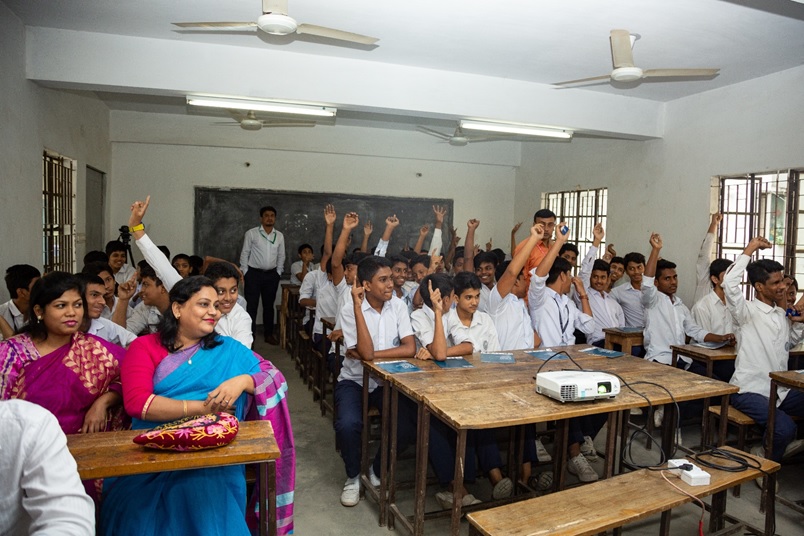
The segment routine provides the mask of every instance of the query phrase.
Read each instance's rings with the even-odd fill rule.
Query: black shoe
[[[265,337],[265,342],[271,345],[278,345],[279,343],[278,339],[273,335],[269,335]]]

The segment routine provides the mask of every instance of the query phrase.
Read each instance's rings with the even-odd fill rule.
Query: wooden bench
[[[572,489],[487,510],[466,514],[470,524],[469,534],[486,536],[593,535],[660,513],[662,517],[661,534],[669,534],[670,509],[693,501],[690,497],[681,493],[664,481],[661,472],[643,469]],[[723,529],[725,509],[725,491],[736,485],[761,477],[762,473],[756,469],[734,472],[703,468],[712,476],[708,486],[689,486],[678,478],[668,475],[669,479],[681,488],[699,498],[713,495],[710,519],[710,533]],[[771,474],[771,479],[775,481],[775,473],[780,467],[778,463],[760,458],[763,470]],[[766,513],[766,532],[770,534],[770,526],[773,522],[773,511],[770,507]],[[735,449],[726,447],[724,449],[740,455]],[[730,462],[719,460],[721,466]]]

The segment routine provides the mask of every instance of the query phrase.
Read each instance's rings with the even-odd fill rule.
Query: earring
[[[37,320],[40,321],[41,321],[43,317],[39,315],[37,315]]]

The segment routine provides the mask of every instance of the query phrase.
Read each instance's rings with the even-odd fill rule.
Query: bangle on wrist
[[[583,300],[588,299],[588,296],[586,295],[582,295],[584,296],[579,296],[579,299]]]
[[[140,222],[140,223],[134,226],[129,226],[129,232],[143,231],[144,230],[144,226],[142,222]]]
[[[188,415],[187,401],[185,400],[183,400],[183,417],[187,417]]]

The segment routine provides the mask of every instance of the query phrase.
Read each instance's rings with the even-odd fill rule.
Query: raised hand
[[[431,302],[433,306],[433,312],[441,312],[441,302],[442,298],[441,294],[440,289],[436,288],[434,289],[432,285],[432,280],[428,280],[428,289],[430,297]]]
[[[129,227],[133,227],[140,224],[142,221],[149,205],[150,201],[150,195],[148,195],[144,201],[136,201],[132,204],[130,209],[131,211],[129,222]]]
[[[715,212],[717,213],[712,214],[710,223],[716,226],[720,224],[722,220],[723,215],[719,212]]]
[[[544,225],[541,223],[534,223],[530,229],[530,233],[531,237],[535,237],[537,241],[541,241],[544,236]]]
[[[362,284],[358,286],[357,282],[359,277],[355,277],[353,283],[351,290],[353,301],[355,306],[362,306],[363,300],[364,300],[365,290]]]
[[[385,222],[388,227],[394,228],[398,226],[400,222],[396,215],[395,214],[386,218]]]
[[[119,299],[124,300],[129,300],[133,297],[136,292],[137,285],[136,274],[128,280],[122,284],[118,285],[117,291],[117,295]]]
[[[350,231],[357,227],[359,223],[359,217],[357,213],[353,212],[348,212],[344,217],[343,228]]]
[[[593,235],[595,239],[601,242],[605,236],[605,232],[601,222],[599,222],[594,226],[593,231]]]
[[[480,223],[480,221],[476,219],[470,219],[467,223],[468,228],[473,230],[477,229]]]
[[[334,206],[331,204],[326,204],[324,211],[324,217],[326,225],[334,225],[337,218]]]
[[[609,242],[606,249],[608,254],[610,254],[612,258],[618,255],[615,249],[614,248],[614,244],[610,243]]]
[[[512,228],[511,232],[512,234],[516,234],[520,228],[523,222],[517,222]]]
[[[489,240],[486,244],[486,251],[491,251],[491,250],[493,247],[493,239],[491,236]]]
[[[571,229],[570,231],[566,222],[561,222],[557,224],[555,236],[556,236],[556,241],[562,244],[567,242],[569,238]],[[563,234],[562,229],[567,226],[567,232]]]
[[[663,242],[661,236],[657,233],[652,233],[649,241],[652,248],[657,249],[661,249],[663,246]]]
[[[435,215],[435,221],[440,224],[444,222],[444,218],[447,212],[447,207],[443,206],[432,205],[434,206],[432,208]]]
[[[363,228],[364,234],[365,235],[371,235],[373,231],[373,225],[371,221],[370,220],[365,223]]]
[[[457,228],[452,227],[454,228],[451,229],[452,233],[452,244],[456,246],[460,242],[461,238],[457,233]]]
[[[420,236],[426,236],[429,232],[429,226],[430,225],[426,224],[421,227],[419,232],[420,234]]]

